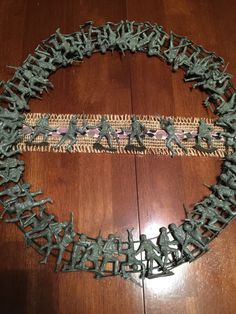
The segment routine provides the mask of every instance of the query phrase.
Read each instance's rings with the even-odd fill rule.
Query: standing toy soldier
[[[89,267],[85,266],[86,261],[89,261],[93,263],[93,268],[96,273],[96,276],[99,277],[102,275],[100,270],[99,267],[99,257],[102,256],[104,243],[103,244],[103,240],[101,236],[98,236],[95,242],[91,243],[90,246],[87,247],[85,252],[79,264],[79,268],[83,270],[88,270],[88,268]]]
[[[171,256],[174,257],[174,262],[178,261],[179,256],[178,252],[179,253],[178,249],[175,248],[170,245],[175,245],[178,243],[174,240],[175,241],[170,241],[170,240],[167,233],[167,229],[165,227],[161,227],[163,228],[160,228],[160,234],[158,238],[157,244],[159,245],[160,251],[161,256],[164,256],[163,268],[166,272],[167,269],[166,266],[168,262],[169,256],[169,255],[173,255]]]
[[[143,138],[144,138],[147,131],[146,127],[138,120],[136,116],[132,116],[131,121],[131,128],[129,136],[128,143],[125,148],[126,150],[130,150],[143,151],[146,149],[143,143]],[[135,145],[132,144],[133,139],[134,140],[136,140],[139,146]]]
[[[53,132],[54,130],[54,129],[49,127],[49,114],[45,114],[37,121],[32,134],[27,144],[32,144],[32,143],[36,137],[40,136],[38,135],[43,135],[43,139],[42,143],[34,143],[34,145],[40,145],[38,144],[44,145],[48,145],[48,139],[50,132]]]
[[[166,144],[166,145],[172,156],[174,156],[176,153],[175,149],[174,149],[172,144],[173,142],[177,145],[187,154],[187,148],[184,146],[176,135],[175,132],[174,123],[172,119],[168,118],[169,119],[161,118],[160,121],[160,127],[167,133]]]
[[[116,148],[112,146],[112,138],[114,138],[117,142],[118,145],[119,143],[119,141],[118,136],[115,131],[107,120],[106,116],[102,116],[100,124],[99,124],[95,127],[99,129],[99,135],[96,142],[93,146],[96,149],[101,150],[114,151],[118,150]],[[109,147],[108,148],[103,146],[104,145],[100,144],[103,138],[106,138],[107,142]]]
[[[211,132],[213,128],[206,123],[203,119],[200,119],[199,122],[199,126],[198,133],[196,139],[196,145],[193,147],[196,149],[203,152],[211,153],[217,150],[218,149],[214,147],[212,141],[212,137]],[[204,141],[205,141],[207,145],[207,148],[206,148],[201,145],[203,140]]]
[[[156,254],[159,253],[160,253],[159,247],[154,244],[149,238],[148,240],[145,234],[142,234],[140,237],[140,245],[138,249],[135,254],[136,255],[141,254],[139,253],[145,252],[145,257],[147,261],[148,265],[147,263],[148,278],[152,276],[153,268],[153,263],[154,261],[160,266],[163,271],[165,271],[163,265],[161,258],[162,257]]]
[[[118,239],[112,234],[111,233],[108,237],[108,239],[103,248],[103,258],[101,266],[101,273],[103,274],[104,269],[105,271],[106,264],[110,262],[111,263],[113,264],[113,273],[114,275],[118,275],[119,273],[119,262],[118,257],[114,256],[118,251],[119,247],[120,244]],[[118,244],[117,242],[118,240]]]
[[[125,278],[129,278],[129,272],[128,274],[125,268],[127,266],[131,267],[133,271],[137,271],[139,265],[141,268],[141,274],[143,279],[145,276],[145,274],[146,268],[144,263],[136,258],[136,252],[134,246],[133,236],[132,233],[133,229],[134,228],[126,230],[128,231],[128,248],[126,249],[120,250],[119,252],[126,255],[126,261],[122,262],[121,265],[121,272],[123,277]]]
[[[73,215],[71,215],[71,219],[70,223],[68,223],[64,231],[64,235],[62,237],[58,237],[57,240],[56,244],[49,244],[48,247],[47,252],[44,259],[40,262],[43,263],[47,263],[47,260],[52,250],[55,249],[59,250],[59,254],[57,259],[56,268],[56,272],[59,271],[60,266],[63,256],[64,253],[67,247],[68,246],[73,242],[76,235],[73,225]]]
[[[184,257],[188,259],[187,260],[191,261],[195,258],[194,257],[190,251],[187,247],[188,246],[184,245],[185,239],[185,233],[183,230],[182,226],[177,227],[176,224],[173,223],[169,225],[169,229],[172,236],[177,242],[181,253],[182,253],[182,258],[184,254]]]
[[[204,252],[208,251],[208,246],[205,244],[208,242],[208,238],[202,236],[197,229],[196,224],[194,221],[190,220],[186,220],[183,225],[183,230],[185,233],[185,239],[183,245],[183,249],[184,249],[190,244],[194,245],[194,246],[202,252]]]
[[[81,234],[79,240],[75,242],[73,246],[73,250],[71,258],[71,263],[64,266],[63,271],[74,270],[76,269],[76,263],[80,262],[82,257],[85,253],[87,248],[90,246],[91,242],[89,241],[88,240],[86,235],[85,234]]]
[[[59,148],[65,141],[69,140],[71,142],[66,146],[66,150],[68,151],[71,151],[73,146],[76,142],[77,138],[77,136],[79,132],[77,125],[77,117],[76,115],[72,117],[69,123],[69,126],[67,131],[62,137],[55,147],[55,148]]]

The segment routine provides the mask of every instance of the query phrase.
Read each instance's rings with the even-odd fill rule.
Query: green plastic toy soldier
[[[192,43],[184,37],[182,38],[177,46],[175,46],[174,41],[174,35],[176,35],[172,32],[170,32],[170,37],[169,48],[163,52],[163,54],[167,61],[167,63],[172,64],[182,48],[183,48],[190,45]]]
[[[214,147],[212,142],[212,138],[211,131],[214,129],[206,123],[203,119],[200,119],[199,122],[199,126],[198,133],[196,139],[196,145],[193,147],[199,151],[211,153],[217,150],[218,149]],[[207,146],[207,148],[202,146],[202,141],[206,142]]]
[[[49,202],[52,203],[52,202],[51,198],[47,198],[42,200],[36,201],[32,199],[34,198],[27,198],[24,202],[9,201],[4,208],[4,210],[0,217],[0,219],[3,219],[3,217],[5,214],[6,213],[11,214],[9,215],[15,214],[15,217],[13,218],[5,219],[4,221],[9,223],[14,222],[19,222],[23,225],[22,219],[27,218],[29,217],[27,216],[22,216],[25,211],[31,211],[34,207],[41,206]]]
[[[143,235],[140,235],[140,245],[138,249],[135,254],[136,256],[141,253],[144,252],[145,252],[145,257],[148,263],[147,265],[148,277],[153,275],[153,263],[154,261],[160,266],[163,271],[165,271],[161,257],[162,256],[157,255],[157,253],[160,254],[160,250],[158,246],[156,246],[149,238],[148,240],[145,234],[141,234]]]
[[[99,135],[97,139],[95,144],[92,146],[96,149],[101,150],[114,151],[118,150],[116,148],[112,146],[112,138],[114,138],[119,146],[119,141],[118,136],[115,131],[107,120],[107,118],[106,116],[102,116],[101,118],[101,122],[96,127],[99,131]],[[104,137],[107,141],[108,145],[108,147],[103,146],[101,143],[101,142]]]
[[[144,138],[147,131],[146,127],[138,120],[136,116],[132,116],[131,121],[131,128],[128,140],[128,143],[125,148],[126,150],[130,150],[143,151],[146,149],[143,142],[143,138]],[[132,143],[135,139],[139,146],[132,144]]]
[[[74,270],[76,269],[76,264],[81,261],[82,256],[85,254],[87,248],[90,246],[91,242],[91,241],[88,240],[86,235],[85,234],[81,234],[79,240],[74,243],[73,248],[71,259],[71,261],[70,263],[65,265],[63,269],[63,271]]]
[[[119,262],[118,257],[117,257],[113,254],[117,254],[118,250],[119,250],[120,240],[115,237],[115,235],[111,234],[110,233],[106,242],[103,247],[103,251],[101,269],[100,267],[101,273],[102,275],[104,271],[107,263],[112,263],[113,265],[113,270],[112,270],[114,275],[118,275],[119,273]]]
[[[174,259],[175,264],[179,258],[179,250],[173,247],[172,245],[177,245],[177,243],[174,239],[174,241],[170,241],[170,240],[167,233],[167,228],[163,227],[161,228],[160,229],[160,234],[157,241],[158,246],[159,246],[161,257],[164,257],[163,266],[163,270],[166,271],[167,271],[167,265],[169,258],[170,254],[172,257],[172,259]]]
[[[200,234],[197,228],[196,224],[197,223],[192,220],[186,220],[183,225],[183,230],[185,233],[185,239],[183,244],[183,248],[189,247],[187,246],[191,244],[193,245],[202,252],[204,252],[208,251],[208,246],[206,245],[208,241],[208,238],[205,237]]]
[[[48,225],[51,224],[55,217],[56,216],[49,214],[51,215],[45,215],[43,219],[40,220],[35,217],[34,218],[32,222],[32,218],[26,222],[24,224],[24,228],[28,227],[28,226],[33,224],[32,230],[25,232],[24,237],[25,235],[25,240],[28,247],[32,242],[32,240],[38,237],[38,233],[43,231],[50,226]]]
[[[175,132],[174,123],[172,119],[168,118],[169,119],[161,118],[160,121],[160,127],[167,133],[166,144],[166,145],[172,156],[174,156],[176,153],[175,149],[173,147],[172,143],[174,143],[180,147],[186,154],[187,152],[187,148],[184,146],[176,135]]]
[[[162,26],[155,25],[155,27],[153,28],[148,40],[147,45],[148,43],[147,52],[149,56],[152,56],[154,55],[162,57],[161,52],[161,47],[163,46],[165,42],[168,37],[162,30]]]
[[[224,224],[226,224],[228,220],[223,217],[213,209],[210,207],[205,207],[201,204],[200,203],[196,205],[196,206],[191,214],[192,214],[196,213],[201,215],[201,217],[197,220],[196,220],[198,224],[209,230],[210,230],[218,232],[220,231],[220,227],[217,226],[216,223],[220,222]]]
[[[70,120],[67,132],[64,134],[58,143],[58,144],[53,147],[55,148],[59,148],[62,144],[63,146],[64,142],[69,141],[69,143],[66,147],[66,150],[70,152],[72,150],[73,146],[76,142],[77,140],[77,136],[80,131],[80,130],[77,126],[77,116],[75,115],[73,116],[72,116],[71,120]]]
[[[174,239],[178,243],[179,249],[181,253],[182,257],[186,258],[188,261],[192,261],[194,258],[194,257],[190,251],[187,247],[188,246],[184,245],[185,239],[185,233],[183,230],[182,226],[177,227],[176,224],[173,223],[169,225],[169,229],[171,234]]]
[[[93,263],[93,269],[96,273],[97,278],[102,276],[102,274],[99,267],[99,259],[101,255],[102,257],[103,251],[103,247],[104,245],[103,240],[101,236],[98,236],[95,242],[93,242],[87,247],[85,252],[80,262],[78,268],[84,270],[88,270],[89,268],[85,265],[86,261],[89,261]]]
[[[0,177],[4,178],[0,181],[0,185],[1,185],[10,181],[17,183],[19,180],[24,170],[24,161],[13,158],[8,158],[3,160],[0,160]]]
[[[28,144],[32,144],[33,142],[38,136],[43,135],[43,140],[41,143],[37,143],[36,145],[40,145],[38,144],[44,145],[48,145],[48,138],[51,132],[55,131],[56,130],[50,127],[49,126],[49,120],[50,116],[49,114],[45,114],[37,121],[35,126],[34,127],[32,134],[27,143]],[[33,144],[35,145],[35,143]]]
[[[26,196],[26,190],[27,190],[32,186],[28,183],[19,183],[6,189],[0,192],[0,197],[2,196],[6,196],[10,198],[7,200],[14,200],[18,198],[19,197]]]
[[[128,234],[128,248],[126,249],[119,250],[119,253],[124,254],[125,254],[126,258],[126,261],[122,262],[121,263],[121,272],[123,277],[127,279],[128,277],[129,279],[130,275],[126,270],[126,267],[129,266],[135,272],[136,270],[137,272],[140,265],[141,271],[141,277],[144,278],[145,276],[146,268],[144,263],[136,258],[136,251],[134,247],[133,235],[132,234],[133,228],[127,230]]]
[[[71,216],[71,220],[67,225],[64,230],[64,235],[61,237],[58,236],[58,232],[57,235],[57,241],[56,243],[47,245],[47,251],[45,257],[41,262],[42,263],[47,263],[48,258],[52,250],[56,249],[59,250],[59,253],[56,264],[56,268],[55,271],[58,272],[60,267],[61,262],[63,258],[64,253],[67,247],[73,242],[76,235],[76,232],[74,231],[73,220],[73,213]]]
[[[213,194],[211,194],[206,198],[202,202],[205,207],[209,207],[216,210],[219,209],[223,210],[222,211],[227,213],[229,217],[232,217],[236,215],[236,211],[232,211],[231,209],[232,203],[228,201],[220,199]]]

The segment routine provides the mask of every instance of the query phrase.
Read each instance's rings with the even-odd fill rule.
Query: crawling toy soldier
[[[125,148],[126,150],[130,150],[132,151],[134,150],[139,151],[143,151],[146,149],[143,143],[143,138],[144,138],[147,131],[146,127],[138,120],[136,116],[132,116],[131,121],[131,128],[129,136],[128,143]],[[134,140],[136,140],[139,146],[132,144],[133,139]]]
[[[175,133],[174,123],[172,119],[168,118],[169,119],[161,118],[160,121],[160,126],[167,134],[166,145],[172,156],[174,156],[176,153],[175,149],[174,149],[172,144],[173,142],[176,144],[187,154],[187,149],[181,142]]]
[[[95,144],[92,146],[96,149],[101,150],[111,151],[115,151],[117,150],[116,148],[112,146],[112,138],[114,138],[119,146],[119,141],[118,136],[115,131],[107,120],[106,116],[102,116],[100,124],[99,124],[95,127],[98,128],[99,132],[99,135],[97,139]],[[101,142],[104,137],[107,141],[108,145],[108,147],[103,146],[101,143]]]
[[[44,114],[36,123],[36,125],[35,125],[31,136],[27,143],[28,144],[33,144],[31,143],[35,140],[34,139],[41,135],[43,135],[43,141],[40,143],[34,143],[34,145],[38,145],[40,144],[44,145],[48,145],[48,138],[51,132],[55,131],[56,130],[50,127],[49,126],[49,119],[50,115],[48,114]]]
[[[199,122],[199,126],[198,133],[196,139],[196,145],[193,147],[196,149],[204,152],[211,153],[217,150],[218,149],[214,147],[212,141],[212,137],[211,132],[213,128],[206,123],[203,119],[200,119]],[[207,148],[202,146],[202,141],[205,141],[207,145]]]

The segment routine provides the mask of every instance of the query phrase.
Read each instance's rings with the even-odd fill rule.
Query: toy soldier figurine
[[[10,181],[15,182],[15,183],[18,182],[24,170],[24,161],[13,158],[8,158],[3,161],[0,160],[0,177],[4,178],[2,179],[4,180],[0,181],[0,185]]]
[[[131,131],[129,135],[128,143],[125,148],[126,150],[130,150],[143,151],[146,149],[143,143],[143,138],[144,138],[147,131],[146,127],[138,120],[136,116],[132,116],[131,121]],[[136,140],[139,146],[132,144],[133,139],[134,140]]]
[[[169,258],[170,253],[174,259],[174,263],[175,262],[177,261],[179,257],[179,253],[178,249],[175,248],[170,245],[175,245],[178,243],[174,240],[175,241],[170,241],[170,240],[167,233],[167,229],[165,227],[161,227],[163,228],[160,228],[160,234],[157,241],[158,246],[159,246],[161,257],[163,256],[164,258],[163,266],[163,270],[167,271],[167,265]]]
[[[174,35],[176,35],[172,32],[171,31],[170,36],[169,48],[163,52],[164,55],[167,60],[167,63],[172,64],[177,56],[181,48],[183,48],[190,45],[192,43],[184,37],[182,38],[181,38],[180,42],[176,47],[174,44]]]
[[[190,251],[185,244],[185,247],[184,245],[185,237],[185,233],[182,228],[182,226],[177,227],[176,224],[173,223],[169,225],[169,229],[171,234],[178,244],[179,248],[179,249],[181,252],[183,258],[183,254],[188,261],[192,261],[194,258],[194,257]]]
[[[201,215],[201,218],[195,221],[199,224],[205,228],[209,230],[215,231],[218,232],[220,231],[220,228],[214,224],[218,223],[216,222],[222,222],[220,223],[226,224],[227,222],[227,220],[223,217],[219,215],[216,211],[209,206],[205,207],[204,207],[201,203],[197,204],[192,213],[192,214],[196,213]]]
[[[225,212],[230,216],[228,217],[232,217],[236,215],[236,211],[232,211],[231,208],[231,203],[225,200],[220,199],[213,194],[211,194],[201,202],[203,203],[205,207],[210,207],[214,209],[220,209],[224,212]]]
[[[9,106],[10,110],[29,110],[29,107],[27,103],[28,101],[23,96],[23,95],[20,96],[12,90],[13,89],[9,86],[9,82],[5,83],[7,84],[4,84],[5,93],[1,95],[0,96],[0,100],[2,100],[9,103]]]
[[[93,242],[87,247],[85,252],[79,264],[79,269],[86,270],[88,270],[88,267],[85,265],[86,261],[89,261],[93,263],[93,269],[96,273],[97,278],[102,276],[102,274],[99,268],[99,257],[102,256],[103,252],[103,247],[104,245],[103,240],[101,236],[98,236],[95,242]]]
[[[77,136],[79,132],[80,134],[80,130],[77,126],[77,116],[75,115],[73,116],[72,116],[71,120],[70,120],[67,132],[65,133],[57,144],[57,145],[53,146],[56,148],[59,148],[64,142],[68,140],[70,141],[68,145],[66,146],[66,150],[70,152],[71,151],[73,146],[76,142],[77,140]]]
[[[27,190],[32,186],[28,183],[22,183],[24,184],[19,183],[18,184],[10,187],[0,192],[0,197],[5,196],[9,197],[8,201],[9,200],[14,200],[18,198],[26,195],[26,190]]]
[[[14,134],[9,134],[9,137],[7,137],[1,138],[1,133],[0,136],[0,157],[10,157],[19,153],[20,153],[20,150],[18,149],[13,149],[13,148],[19,140],[21,138],[20,133],[17,129]]]
[[[160,121],[160,127],[167,133],[166,144],[166,145],[172,156],[174,156],[176,153],[175,149],[174,149],[172,144],[173,142],[177,145],[187,154],[187,149],[181,142],[175,133],[174,123],[172,119],[168,118],[169,119],[161,118]]]
[[[101,123],[96,126],[99,130],[99,135],[96,142],[93,146],[96,149],[101,150],[114,151],[118,150],[116,148],[112,146],[112,138],[114,138],[117,142],[117,144],[119,144],[119,140],[117,135],[114,129],[113,129],[108,121],[106,116],[102,116],[101,121]],[[106,138],[109,148],[102,146],[104,145],[100,144],[103,138]]]
[[[0,217],[0,219],[2,219],[5,213],[13,214],[17,215],[13,218],[3,220],[6,222],[19,222],[23,225],[22,219],[25,218],[29,217],[27,216],[22,217],[23,213],[26,211],[31,211],[34,207],[41,206],[49,202],[51,203],[53,201],[49,198],[47,198],[43,200],[37,201],[33,200],[33,198],[28,198],[23,202],[16,202],[16,200],[8,202],[6,207],[5,207],[3,212]]]
[[[52,222],[55,217],[54,215],[45,215],[45,217],[41,220],[37,219],[37,218],[32,221],[32,219],[24,224],[24,228],[26,228],[28,226],[33,224],[33,228],[29,231],[28,231],[24,234],[25,238],[26,244],[29,245],[31,244],[32,240],[38,237],[38,233],[44,231],[47,227],[48,229],[49,224],[52,223]],[[29,223],[30,221],[30,224]]]
[[[132,233],[133,229],[134,228],[126,230],[128,231],[128,248],[126,249],[119,250],[119,253],[124,254],[125,254],[126,258],[126,261],[122,262],[121,263],[121,272],[123,277],[125,278],[129,278],[129,272],[128,274],[126,270],[126,266],[127,266],[131,267],[134,272],[137,271],[138,271],[138,266],[142,267],[141,268],[141,275],[143,279],[145,276],[145,270],[146,272],[145,264],[141,261],[136,258],[136,252],[134,246],[133,236]]]
[[[208,248],[206,244],[208,242],[208,238],[202,236],[197,229],[196,224],[191,220],[186,220],[183,225],[183,230],[185,233],[185,239],[183,244],[183,248],[185,248],[190,244],[194,245],[194,246],[202,252],[204,252],[208,251]]]
[[[89,241],[88,240],[86,235],[85,234],[81,234],[79,240],[75,242],[73,246],[73,250],[71,258],[71,263],[64,266],[63,271],[75,270],[76,266],[76,263],[81,261],[82,256],[85,254],[87,248],[90,246],[91,242]]]
[[[226,186],[218,184],[216,185],[214,185],[210,186],[210,188],[213,192],[215,194],[221,199],[224,200],[229,200],[232,204],[236,205],[235,196],[235,191]]]
[[[105,271],[106,264],[110,262],[111,263],[113,264],[113,273],[114,275],[118,275],[119,273],[119,262],[118,258],[113,255],[118,252],[120,243],[119,244],[119,239],[118,239],[112,234],[111,233],[108,237],[108,239],[104,245],[103,248],[103,256],[101,267],[101,273],[103,274],[104,269]],[[117,242],[118,240],[118,244]]]
[[[206,123],[203,119],[200,119],[199,122],[199,126],[198,133],[196,139],[196,146],[195,144],[194,148],[200,151],[211,153],[217,150],[218,149],[214,147],[212,141],[212,137],[211,132],[213,128]],[[207,148],[206,148],[201,145],[203,139],[207,144]]]
[[[55,131],[54,129],[49,127],[49,120],[50,116],[49,114],[45,114],[37,121],[31,136],[27,143],[28,144],[32,144],[35,138],[41,135],[43,135],[43,142],[39,144],[48,145],[48,138],[51,132]],[[38,142],[36,145],[39,145]],[[35,143],[33,144],[35,145]]]
[[[159,247],[154,244],[151,240],[147,239],[146,235],[144,234],[143,233],[140,237],[140,245],[138,249],[135,254],[136,255],[141,254],[139,253],[145,252],[145,257],[147,261],[148,264],[147,265],[148,277],[152,276],[153,268],[153,262],[155,261],[161,268],[165,273],[165,271],[161,258],[162,257],[156,254],[159,253],[160,253]]]
[[[68,224],[67,225],[64,231],[64,235],[60,239],[58,236],[56,244],[48,245],[48,248],[45,257],[41,262],[42,263],[47,263],[47,260],[52,250],[56,249],[59,250],[59,254],[57,260],[56,267],[55,271],[58,272],[63,256],[64,253],[67,247],[68,246],[73,242],[76,235],[73,225],[73,215],[72,213],[70,223]]]
[[[149,39],[147,43],[148,44],[147,51],[148,55],[150,56],[157,55],[161,57],[162,57],[161,52],[161,47],[164,45],[165,41],[168,37],[162,30],[162,26],[155,25],[149,37]]]

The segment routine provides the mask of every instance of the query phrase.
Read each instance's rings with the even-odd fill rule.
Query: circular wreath
[[[116,24],[109,22],[101,26],[94,26],[91,21],[80,26],[80,31],[70,34],[61,34],[60,29],[43,41],[15,72],[13,78],[5,82],[1,82],[2,88],[0,114],[0,163],[2,180],[0,184],[1,219],[8,223],[15,223],[24,234],[26,244],[37,250],[43,257],[40,263],[46,263],[50,254],[56,256],[56,271],[82,271],[94,272],[96,277],[119,275],[126,279],[135,279],[131,276],[136,273],[142,278],[152,278],[173,275],[172,269],[183,263],[192,261],[208,251],[208,245],[236,216],[235,206],[236,180],[236,147],[235,143],[236,129],[236,111],[235,90],[231,82],[231,75],[227,73],[222,58],[187,39],[172,32],[166,33],[161,26],[147,22],[141,23],[122,21]],[[211,194],[197,203],[187,215],[179,227],[172,223],[167,227],[162,227],[157,237],[148,240],[145,234],[141,234],[138,242],[133,240],[132,229],[128,229],[127,242],[112,234],[105,239],[100,235],[95,239],[75,231],[73,223],[73,213],[69,221],[61,222],[52,214],[48,212],[46,204],[52,200],[48,198],[38,200],[37,196],[42,194],[41,190],[32,192],[30,183],[23,181],[24,162],[16,157],[21,156],[16,144],[22,139],[22,128],[25,122],[23,113],[29,110],[28,104],[31,97],[38,97],[53,84],[47,78],[58,69],[90,56],[95,52],[103,53],[116,50],[124,54],[128,50],[134,53],[139,52],[145,53],[149,56],[156,56],[171,66],[173,71],[180,69],[185,71],[184,81],[194,81],[193,89],[197,87],[209,94],[203,105],[210,108],[219,116],[215,123],[224,129],[220,136],[225,140],[226,154],[221,173],[216,184],[209,187]]]

